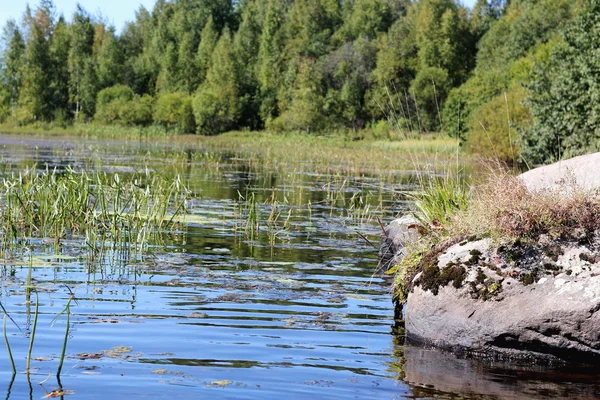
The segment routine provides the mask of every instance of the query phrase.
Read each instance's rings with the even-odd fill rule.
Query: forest
[[[360,132],[381,138],[419,137],[433,133],[455,137],[469,151],[511,162],[542,163],[600,148],[600,67],[600,0],[478,0],[472,10],[453,0],[157,0],[152,10],[140,8],[120,33],[100,15],[92,15],[80,5],[72,16],[57,15],[53,0],[41,0],[34,8],[27,6],[20,21],[11,20],[3,27],[0,48],[0,122],[25,126],[42,122],[63,125],[79,122],[112,125],[160,125],[177,132],[210,135],[232,130],[298,131],[313,134],[334,131]]]

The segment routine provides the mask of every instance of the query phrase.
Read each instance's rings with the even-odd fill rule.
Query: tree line
[[[34,9],[27,7],[20,21],[11,20],[3,27],[0,54],[0,120],[19,123],[93,121],[103,124],[141,125],[160,124],[179,131],[212,134],[237,129],[265,129],[315,132],[333,129],[368,129],[386,135],[391,129],[410,136],[440,131],[460,139],[469,149],[508,160],[527,158],[539,163],[595,146],[594,136],[570,140],[573,124],[562,123],[560,134],[552,127],[557,93],[570,101],[559,106],[566,113],[575,95],[565,77],[580,83],[579,107],[592,109],[585,90],[600,86],[584,61],[576,75],[559,58],[572,57],[571,66],[576,65],[578,49],[586,47],[591,58],[594,38],[585,38],[585,30],[596,29],[598,0],[478,0],[472,10],[453,0],[157,0],[151,11],[141,7],[120,34],[101,16],[92,16],[80,4],[69,20],[57,14],[52,0],[41,0]]]

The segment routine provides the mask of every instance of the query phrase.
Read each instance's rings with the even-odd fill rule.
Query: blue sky
[[[136,11],[142,5],[151,10],[156,0],[54,0],[58,14],[63,14],[70,21],[75,10],[77,3],[79,3],[91,14],[95,14],[99,12],[110,22],[114,24],[119,32],[123,29],[125,22],[133,20]],[[40,0],[33,0],[29,1],[21,0],[2,0],[2,4],[0,7],[0,27],[3,27],[8,19],[12,18],[18,21],[22,16],[27,4],[34,10]]]
[[[114,24],[120,33],[126,21],[130,21],[134,18],[135,12],[142,5],[150,10],[153,6],[156,0],[54,0],[58,13],[64,14],[67,20],[71,20],[72,15],[78,2],[82,4],[85,9],[92,14],[99,12],[110,22]],[[19,21],[23,13],[28,2],[24,0],[2,0],[2,6],[0,6],[0,27],[4,27],[6,22],[10,17]],[[475,2],[475,0],[463,0],[463,5],[472,6]],[[38,0],[28,1],[33,10],[38,3]]]

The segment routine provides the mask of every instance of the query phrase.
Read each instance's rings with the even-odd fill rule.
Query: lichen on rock
[[[458,228],[458,235],[446,226],[443,235],[397,242],[410,244],[390,257],[397,264],[389,270],[396,274],[394,298],[399,307],[404,307],[404,325],[407,339],[472,355],[539,362],[600,364],[600,199],[594,191],[565,190],[561,193],[549,192],[528,180],[527,185],[542,191],[529,193],[512,178],[500,177],[505,180],[493,187],[504,197],[495,203],[492,190],[475,208],[476,224],[458,224],[475,227],[474,231]],[[519,193],[511,199],[513,189]],[[394,237],[387,237],[388,242],[394,242]]]

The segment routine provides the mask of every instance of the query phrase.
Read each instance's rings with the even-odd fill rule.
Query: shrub
[[[153,117],[154,121],[170,128],[176,128],[187,133],[193,133],[195,129],[195,122],[192,107],[192,101],[191,97],[184,93],[168,93],[158,97],[154,106]]]
[[[146,125],[152,123],[152,104],[153,100],[151,96],[145,95],[141,97],[134,94],[130,87],[123,85],[117,85],[112,87],[104,89],[98,93],[95,120],[101,124]]]
[[[152,123],[152,117],[153,99],[151,96],[147,95],[140,97],[136,95],[133,99],[122,104],[119,110],[119,115],[120,123],[131,126],[134,125],[148,125]]]
[[[519,152],[519,132],[526,128],[531,122],[530,110],[524,105],[525,91],[522,87],[516,86],[505,94],[498,96],[476,109],[473,113],[469,122],[471,133],[468,140],[468,146],[470,150],[485,157],[493,157],[506,162],[513,162],[517,160]]]
[[[133,90],[129,87],[125,85],[116,85],[111,87],[103,89],[98,93],[97,98],[97,106],[101,106],[106,105],[114,101],[117,101],[123,103],[132,100],[134,96]]]
[[[435,130],[440,127],[440,123],[442,104],[450,89],[450,82],[448,72],[443,69],[435,67],[425,67],[420,69],[415,78],[411,84],[411,91],[416,94],[416,99],[421,122],[426,130]]]
[[[600,228],[600,199],[592,193],[584,191],[574,182],[565,182],[559,189],[530,192],[520,179],[511,175],[494,173],[487,183],[479,188],[466,211],[457,217],[451,230],[457,234],[462,233],[481,235],[489,235],[497,240],[503,241],[521,239],[534,239],[543,233],[555,237],[570,238],[582,231],[589,234]]]

